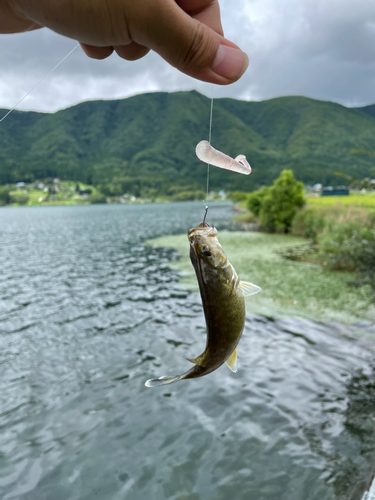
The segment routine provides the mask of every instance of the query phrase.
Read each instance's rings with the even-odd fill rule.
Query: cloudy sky
[[[240,46],[250,57],[250,68],[238,83],[224,87],[215,86],[214,97],[229,97],[248,100],[261,100],[284,95],[303,95],[319,99],[336,101],[348,106],[359,106],[375,103],[375,0],[220,0],[225,36]],[[42,111],[54,111],[85,100],[121,98],[144,92],[159,91],[197,90],[211,96],[211,84],[195,81],[169,66],[156,54],[150,54],[138,62],[127,62],[114,55],[104,61],[91,60],[78,48],[21,103],[20,108]],[[76,42],[44,29],[35,32],[13,35],[0,35],[0,108],[11,108],[75,46]]]

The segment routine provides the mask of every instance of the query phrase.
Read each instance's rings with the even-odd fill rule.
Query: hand
[[[248,58],[237,46],[223,37],[218,0],[59,0],[55,2],[48,0],[0,0],[0,33],[15,33],[47,27],[56,32],[79,41],[84,52],[90,57],[103,60],[114,51],[121,57],[127,60],[138,60],[152,50],[160,54],[170,64],[184,73],[196,79],[223,85],[232,83],[240,78],[247,68]]]

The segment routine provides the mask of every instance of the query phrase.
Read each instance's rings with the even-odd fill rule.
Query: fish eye
[[[211,257],[212,255],[212,254],[211,250],[209,246],[204,245],[203,247],[202,245],[202,255],[206,257]]]

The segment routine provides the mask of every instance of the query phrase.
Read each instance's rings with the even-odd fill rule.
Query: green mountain
[[[95,185],[111,185],[114,191],[136,193],[149,188],[166,193],[186,189],[206,189],[206,167],[195,157],[195,145],[208,136],[210,100],[197,92],[188,92],[144,94],[121,100],[85,102],[55,113],[13,112],[0,126],[0,184],[53,177],[76,180]],[[375,149],[375,105],[361,108],[347,108],[339,104],[300,97],[282,97],[260,102],[248,102],[225,98],[214,100],[212,139],[213,146],[232,156],[245,153],[253,169],[251,176],[243,176],[215,168],[210,170],[210,189],[251,190],[263,184],[270,184],[283,168],[292,168],[297,178],[307,183],[337,184],[343,182],[333,174],[338,170],[357,178],[368,176],[375,162],[372,153]]]

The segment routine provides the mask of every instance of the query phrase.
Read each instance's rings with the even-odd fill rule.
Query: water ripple
[[[248,317],[239,349],[239,371],[235,376],[225,366],[207,377],[153,390],[143,387],[149,377],[182,373],[191,366],[184,358],[199,355],[205,344],[204,318],[199,296],[178,288],[178,274],[166,267],[166,261],[178,258],[174,250],[150,248],[144,244],[148,238],[185,232],[202,217],[203,204],[19,208],[1,210],[0,285],[0,498],[36,500],[130,499],[197,500],[345,500],[358,500],[371,478],[375,456],[375,398],[373,345],[361,339],[351,340],[350,333],[359,327],[373,335],[375,326],[364,322],[352,327],[290,318]],[[211,206],[218,229],[230,226],[231,211],[228,205]]]

